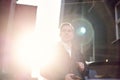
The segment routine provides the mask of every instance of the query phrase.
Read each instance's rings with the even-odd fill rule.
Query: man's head
[[[62,25],[61,23],[60,30],[60,34],[61,40],[65,42],[69,42],[72,41],[72,40],[74,36],[74,27],[69,23],[63,23]]]

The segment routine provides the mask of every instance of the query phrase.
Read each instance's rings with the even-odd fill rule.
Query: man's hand
[[[76,62],[78,63],[78,68],[79,66],[80,71],[84,71],[85,67],[84,63],[80,62]]]
[[[65,80],[81,80],[81,78],[80,77],[75,75],[71,73],[72,74],[68,74],[65,76]]]
[[[71,77],[75,75],[71,73],[69,75],[68,73],[65,77],[65,80],[73,80],[75,79],[71,79],[73,78]]]

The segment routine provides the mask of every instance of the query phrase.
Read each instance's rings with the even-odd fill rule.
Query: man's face
[[[68,25],[64,25],[61,30],[60,35],[61,38],[64,42],[68,42],[72,40],[74,36],[74,33],[72,27],[71,27]]]

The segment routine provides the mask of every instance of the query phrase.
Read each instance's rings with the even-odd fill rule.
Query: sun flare
[[[17,39],[16,37],[16,54],[17,52],[16,56],[18,60],[18,61],[22,66],[23,64],[26,68],[30,68],[32,71],[32,76],[34,77],[38,77],[38,78],[41,76],[38,76],[39,74],[40,67],[43,67],[45,65],[50,63],[50,61],[54,60],[52,59],[54,56],[54,51],[53,53],[54,46],[59,40],[60,39],[59,36],[58,26],[59,26],[60,9],[61,5],[61,0],[56,0],[52,1],[48,0],[42,0],[37,2],[39,2],[39,4],[37,4],[38,8],[37,9],[37,15],[36,19],[37,17],[36,23],[35,32],[34,32],[31,34],[23,34],[23,35],[18,37]]]

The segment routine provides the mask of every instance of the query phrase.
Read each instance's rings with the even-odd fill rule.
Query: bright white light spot
[[[106,63],[107,62],[110,60],[106,59]]]
[[[30,5],[37,6],[39,2],[39,0],[18,0],[17,3],[18,4]]]
[[[81,27],[80,30],[80,31],[81,34],[85,34],[86,32],[86,28],[85,27]]]
[[[59,30],[58,32],[59,20],[60,14],[61,0],[52,0],[54,1],[49,0],[19,0],[18,4],[19,3],[21,2],[24,4],[36,5],[36,3],[38,7],[37,10],[37,17],[36,28],[34,34],[30,35],[25,35],[19,38],[16,44],[17,52],[16,56],[19,62],[25,66],[30,68],[31,70],[32,68],[32,77],[38,77],[36,78],[41,79],[41,76],[40,76],[38,71],[40,71],[40,67],[42,67],[47,64],[49,64],[53,59],[54,55],[53,48],[54,50],[54,45],[60,40],[59,37]],[[21,1],[25,1],[23,2]]]

